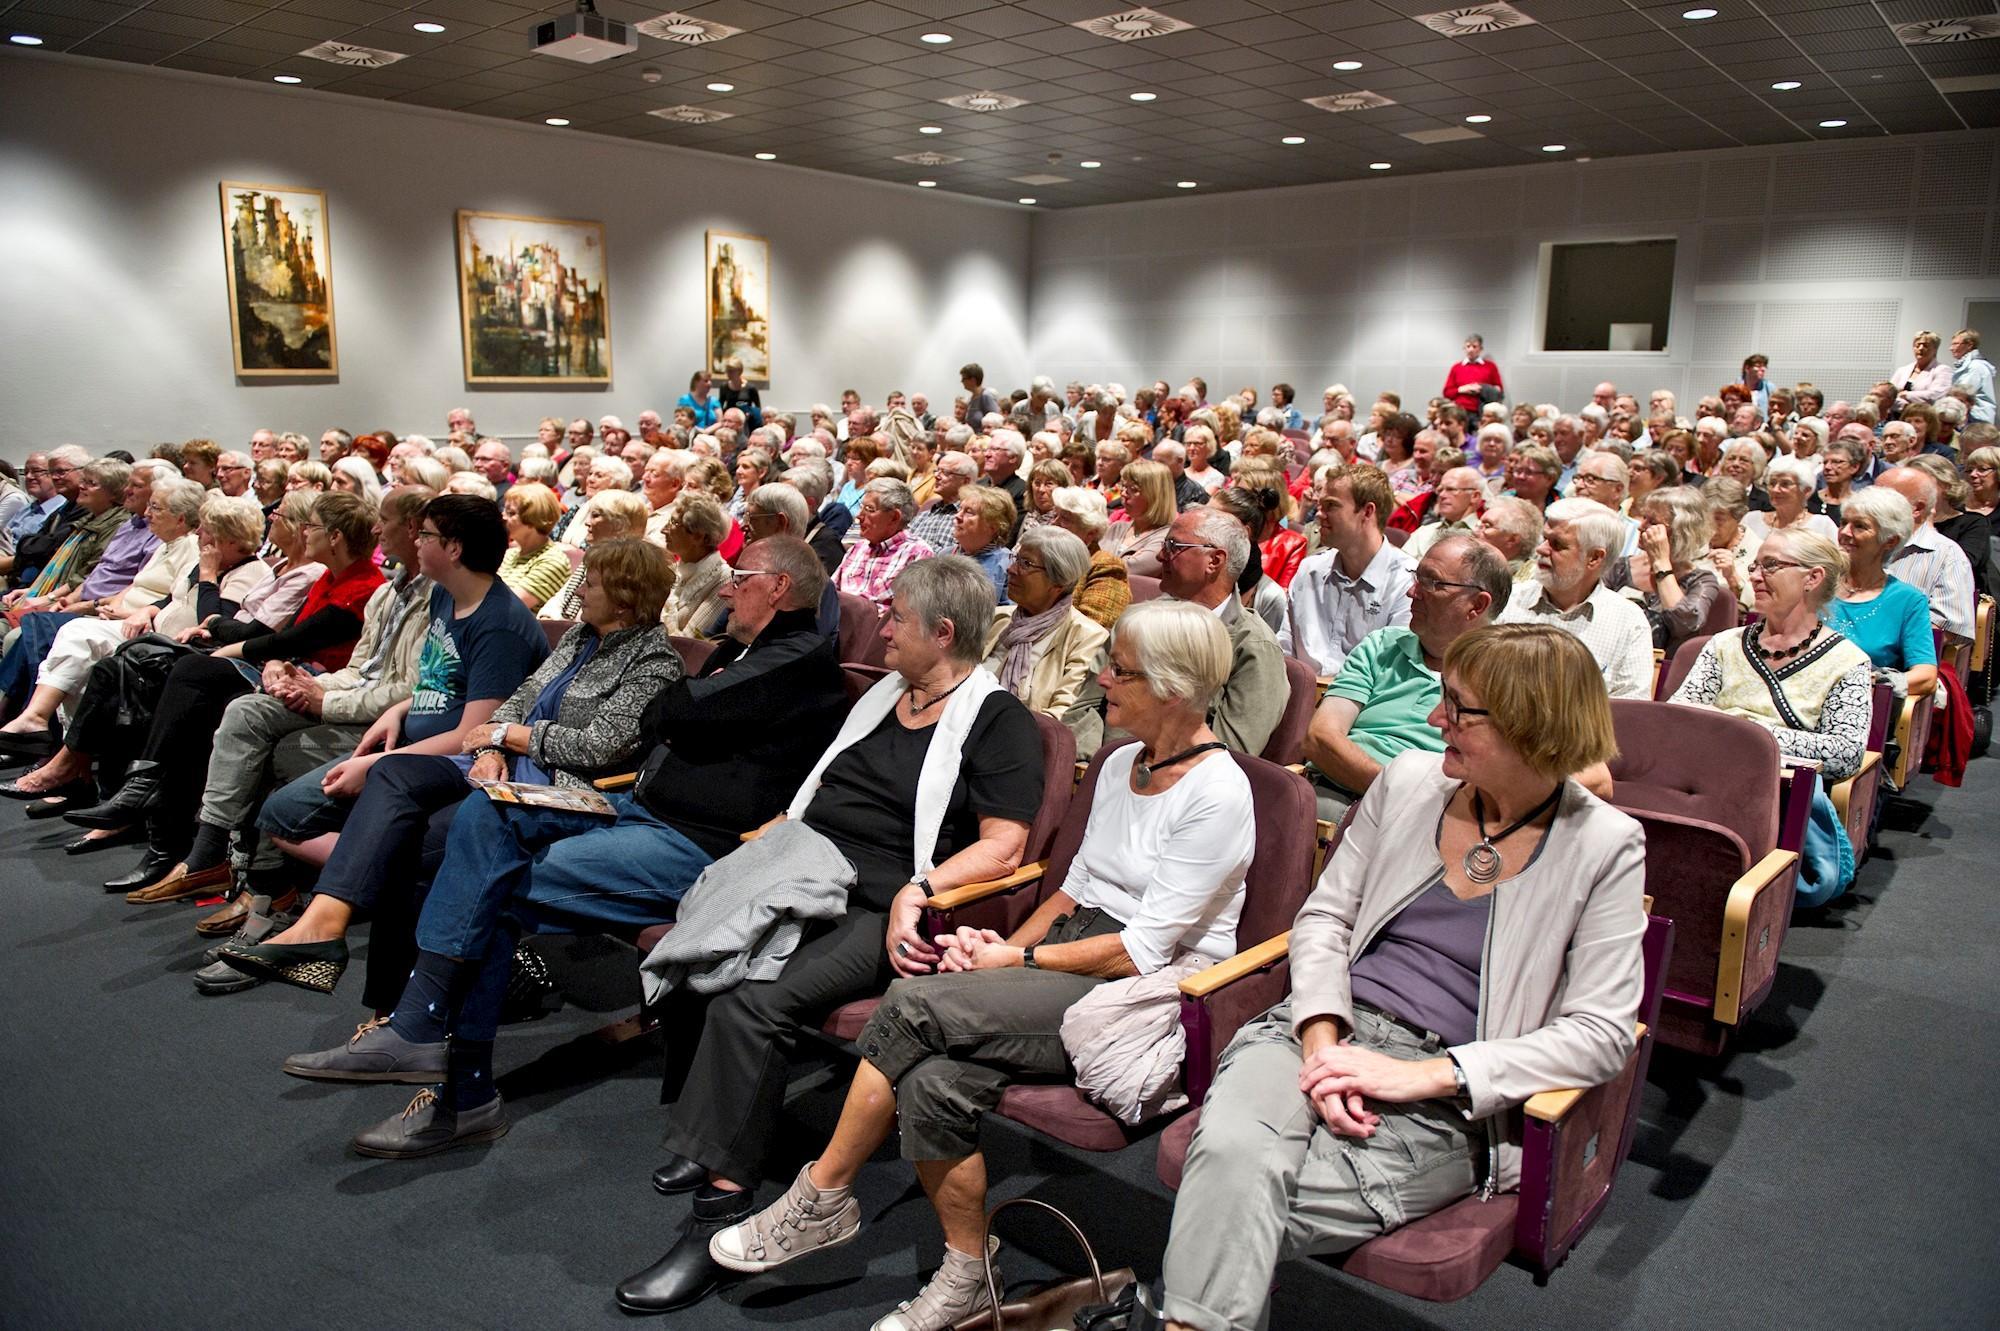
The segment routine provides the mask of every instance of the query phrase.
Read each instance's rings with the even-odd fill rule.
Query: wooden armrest
[[[1815,771],[1821,770],[1822,764],[1819,760],[1807,757],[1780,753],[1781,766],[1794,767]]]
[[[777,824],[785,820],[787,814],[780,814],[757,827],[739,834],[739,841],[745,843],[757,840],[767,831]]]
[[[1300,776],[1306,776],[1306,764],[1304,762],[1283,765],[1286,770]]]
[[[638,778],[638,772],[627,772],[599,778],[593,781],[594,788],[601,791],[616,791],[634,787]]]
[[[1222,961],[1210,966],[1179,982],[1179,992],[1183,998],[1202,998],[1274,964],[1288,956],[1289,930]]]
[[[1012,891],[1020,887],[1037,881],[1043,877],[1047,869],[1047,861],[1039,861],[1024,865],[1012,872],[999,878],[977,882],[938,892],[926,903],[926,909],[939,912],[947,912]]]
[[[1545,1091],[1533,1096],[1522,1105],[1525,1116],[1547,1123],[1558,1123],[1593,1088],[1574,1088]],[[1641,1022],[1636,1024],[1635,1041],[1643,1040],[1647,1029],[1645,1023]]]
[[[1715,1021],[1732,1026],[1739,1020],[1743,977],[1749,944],[1749,921],[1758,897],[1789,868],[1797,866],[1799,854],[1788,850],[1773,850],[1732,884],[1726,903],[1723,938],[1720,951],[1713,1013]]]

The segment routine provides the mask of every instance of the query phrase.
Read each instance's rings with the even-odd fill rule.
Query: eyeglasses
[[[64,476],[76,473],[80,469],[74,466],[62,465],[64,466],[51,466],[46,474],[52,477]]]
[[[1106,667],[1112,675],[1118,682],[1129,682],[1133,680],[1145,678],[1144,671],[1122,667],[1111,661]]]
[[[1458,589],[1477,592],[1485,590],[1480,585],[1463,582],[1438,579],[1420,572],[1415,575],[1415,584],[1427,595],[1436,595],[1442,588]]]
[[[1749,566],[1751,571],[1760,573],[1767,577],[1782,569],[1802,569],[1807,566],[1799,562],[1787,561],[1766,558],[1755,561]]]
[[[40,475],[45,476],[50,474],[50,469],[46,467],[40,468],[29,467],[24,469],[24,474],[30,476]]]
[[[1487,717],[1491,715],[1490,709],[1466,707],[1451,689],[1445,688],[1442,692],[1442,704],[1446,723],[1455,727],[1461,725],[1465,717]]]
[[[224,464],[215,468],[219,472],[247,472],[252,469],[248,466],[236,464]]]
[[[301,534],[317,531],[323,531],[327,530],[324,525],[312,522],[302,522],[295,525]]]
[[[1013,568],[1029,573],[1045,575],[1048,570],[1045,566],[1028,559],[1017,556],[1012,562]]]
[[[430,528],[420,528],[415,535],[415,540],[419,543],[426,541],[436,542],[441,544],[445,538],[440,532]]]
[[[1190,550],[1220,550],[1221,547],[1204,543],[1185,543],[1169,536],[1163,539],[1161,548],[1163,559],[1170,560],[1178,557],[1183,552]]]
[[[729,571],[728,576],[732,587],[741,587],[747,579],[762,575],[768,575],[777,576],[781,575],[778,570],[746,569],[734,569]]]

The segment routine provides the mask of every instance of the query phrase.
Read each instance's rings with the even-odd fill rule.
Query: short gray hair
[[[1490,500],[1485,507],[1485,513],[1495,526],[1521,539],[1524,551],[1531,551],[1541,540],[1546,524],[1544,512],[1533,503],[1515,496],[1505,495]]]
[[[738,558],[738,567],[751,558],[757,559],[762,570],[785,575],[790,581],[789,595],[783,608],[797,610],[817,607],[823,596],[828,577],[824,566],[808,544],[796,534],[789,533],[766,538],[746,546]]]
[[[668,526],[677,526],[707,543],[711,549],[719,547],[728,537],[730,519],[714,496],[703,490],[684,490],[669,507],[667,521]]]
[[[1109,526],[1107,502],[1101,492],[1081,486],[1064,486],[1052,491],[1051,504],[1058,510],[1072,515],[1084,529],[1100,537]]]
[[[214,539],[234,541],[246,549],[254,551],[264,540],[265,520],[261,506],[249,495],[230,497],[215,491],[207,494],[199,514],[199,524]]]
[[[156,487],[168,480],[185,478],[182,471],[172,462],[159,458],[146,458],[131,464],[128,485],[144,471],[148,483]],[[242,458],[241,454],[226,454],[222,456],[234,456]]]
[[[88,464],[92,459],[88,451],[77,445],[67,443],[49,451],[46,458],[52,463],[59,462],[66,463],[72,467],[80,468]]]
[[[1475,584],[1489,596],[1489,604],[1482,617],[1482,622],[1490,622],[1507,606],[1512,590],[1512,575],[1506,560],[1491,546],[1467,533],[1452,533],[1435,542],[1426,556],[1442,553],[1457,556],[1462,562],[1469,581]]]
[[[1574,530],[1581,548],[1586,552],[1593,549],[1603,551],[1608,563],[1615,558],[1623,547],[1625,532],[1624,521],[1615,510],[1587,499],[1573,498],[1561,500],[1549,506],[1546,511],[1546,524],[1551,526],[1560,523],[1567,524]]]
[[[832,474],[830,466],[822,458],[810,458],[795,463],[788,468],[778,483],[791,485],[799,491],[813,509],[823,504],[832,487]]]
[[[902,521],[906,525],[915,515],[917,507],[912,491],[905,483],[890,477],[879,477],[868,482],[863,488],[863,496],[873,496],[876,500],[878,508],[899,513]]]
[[[955,423],[942,432],[941,440],[946,449],[953,451],[963,451],[965,445],[969,444],[974,437],[976,432],[968,425],[962,423]]]
[[[1749,439],[1736,439],[1725,443],[1719,456],[1723,459],[1739,454],[1750,458],[1753,466],[1753,477],[1761,480],[1771,460],[1760,443]]]
[[[1233,658],[1229,637],[1217,616],[1191,602],[1158,599],[1129,606],[1113,627],[1112,643],[1128,642],[1151,694],[1159,700],[1173,699],[1192,712],[1203,714],[1230,677]]]
[[[902,569],[892,584],[892,595],[904,599],[906,611],[915,616],[925,632],[934,632],[938,624],[948,621],[954,626],[954,637],[947,656],[954,661],[976,664],[985,657],[985,641],[994,616],[997,598],[993,581],[978,563],[963,555],[946,555],[918,560]]]
[[[1771,460],[1766,470],[1767,487],[1770,479],[1783,476],[1792,478],[1808,495],[1814,490],[1817,478],[1815,469],[1804,461],[1788,455],[1782,455]]]
[[[160,476],[156,472],[152,498],[192,531],[199,523],[203,503],[209,492],[201,483],[178,476]]]
[[[754,488],[746,498],[746,505],[761,512],[783,516],[790,534],[802,536],[810,523],[811,509],[804,495],[797,487],[779,482],[768,482]]]
[[[621,458],[608,455],[600,455],[592,460],[589,471],[594,472],[602,469],[614,478],[618,489],[630,489],[633,482],[633,473],[630,465]]]
[[[80,469],[82,477],[90,480],[109,492],[114,503],[122,502],[130,477],[130,465],[113,458],[104,458],[87,463]]]
[[[1074,591],[1089,570],[1090,551],[1078,537],[1057,526],[1045,524],[1031,528],[1022,535],[1016,547],[1017,554],[1033,555],[1044,568],[1051,582],[1067,591]]]
[[[1238,580],[1248,563],[1250,548],[1249,534],[1242,522],[1222,509],[1202,508],[1192,511],[1197,514],[1195,530],[1201,541],[1225,551],[1226,556],[1225,567],[1228,580],[1232,585]]]
[[[1849,517],[1863,517],[1872,522],[1883,537],[1893,537],[1897,547],[1907,542],[1915,528],[1914,511],[1908,499],[1887,486],[1872,485],[1849,495],[1840,505],[1843,520]]]

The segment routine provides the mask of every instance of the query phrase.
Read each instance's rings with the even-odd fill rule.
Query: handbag
[[[1079,1227],[1061,1210],[1030,1198],[1015,1198],[1001,1202],[989,1211],[980,1247],[984,1256],[984,1273],[991,1302],[988,1308],[954,1323],[952,1331],[1069,1331],[1076,1326],[1080,1310],[1110,1303],[1137,1278],[1130,1267],[1103,1273],[1090,1243]],[[994,1245],[990,1242],[994,1220],[1001,1211],[1014,1206],[1032,1207],[1048,1213],[1069,1230],[1083,1252],[1090,1275],[1066,1278],[1042,1285],[1012,1300],[1004,1301],[993,1264]],[[997,1323],[992,1315],[995,1308],[999,1313]]]

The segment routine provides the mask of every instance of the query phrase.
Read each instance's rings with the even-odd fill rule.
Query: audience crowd
[[[345,1044],[284,1059],[295,1077],[420,1086],[408,1107],[356,1133],[355,1151],[400,1160],[504,1136],[509,1119],[492,1080],[499,1027],[538,1008],[551,984],[526,934],[594,929],[649,943],[641,974],[669,1048],[667,1156],[653,1183],[693,1202],[665,1254],[617,1289],[629,1312],[664,1312],[858,1234],[854,1179],[893,1130],[939,1216],[944,1265],[877,1330],[940,1331],[988,1305],[980,1119],[1015,1081],[1078,1080],[1131,1123],[1168,1109],[1172,1086],[1119,1098],[1143,1069],[1104,1070],[1069,1042],[1072,1024],[1159,1018],[1181,980],[1233,954],[1261,818],[1242,759],[1299,764],[1340,837],[1291,934],[1291,997],[1247,1023],[1225,1053],[1192,1146],[1160,1288],[1129,1325],[1255,1327],[1280,1260],[1348,1249],[1469,1195],[1516,1186],[1520,1151],[1508,1115],[1539,1089],[1600,1084],[1624,1064],[1641,995],[1643,835],[1615,803],[1611,699],[1652,699],[1679,654],[1673,701],[1757,721],[1829,788],[1863,767],[1878,686],[1934,719],[1933,766],[1955,780],[1989,684],[1952,668],[1995,588],[2000,458],[1992,367],[1966,330],[1914,337],[1911,362],[1852,402],[1775,380],[1764,356],[1695,404],[1602,382],[1583,405],[1514,402],[1476,333],[1429,403],[1326,387],[1313,416],[1288,384],[1212,396],[1205,381],[990,388],[972,363],[947,408],[920,394],[773,411],[731,361],[721,383],[698,371],[669,412],[544,421],[519,449],[453,409],[440,436],[256,430],[240,449],[197,438],[134,457],[65,444],[0,467],[1,756],[20,768],[0,793],[84,829],[69,854],[141,847],[138,865],[103,884],[137,905],[208,899],[196,990],[217,997],[275,981],[333,993],[357,923],[370,924],[364,1019]],[[1105,747],[1069,873],[1016,928],[925,932],[933,899],[1019,871],[1049,788],[1044,737],[1067,732],[1084,759]],[[883,993],[834,1135],[777,1199],[758,1207],[794,1051],[838,1006]],[[1800,883],[1800,910],[1839,896],[1839,873]],[[1497,900],[1534,915],[1494,930]]]

